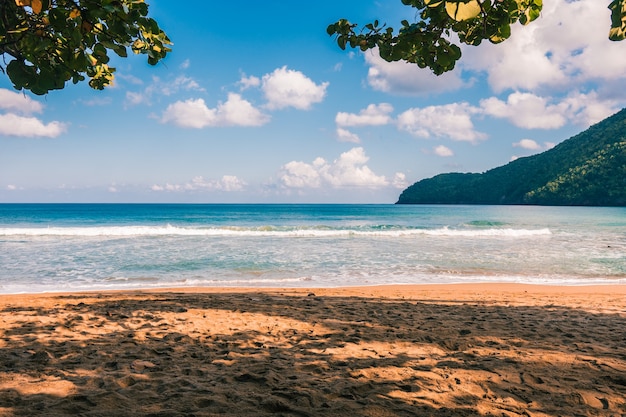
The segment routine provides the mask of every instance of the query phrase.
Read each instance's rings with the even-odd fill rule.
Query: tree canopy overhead
[[[148,5],[142,0],[0,0],[0,54],[4,60],[0,64],[0,70],[6,73],[17,90],[25,89],[40,95],[52,90],[64,88],[66,82],[70,80],[75,84],[88,78],[92,88],[101,90],[112,82],[115,68],[108,66],[111,51],[121,57],[127,57],[129,47],[135,54],[147,54],[149,64],[156,65],[170,50],[171,41],[155,20],[148,16]]]
[[[328,26],[327,33],[335,37],[340,49],[357,48],[364,51],[377,47],[381,58],[387,61],[404,61],[417,64],[421,68],[430,68],[437,76],[454,69],[456,63],[461,57],[461,48],[450,40],[451,33],[456,34],[460,42],[470,45],[479,45],[484,39],[494,43],[501,43],[511,36],[511,25],[517,22],[525,25],[540,17],[543,0],[402,0],[402,4],[416,8],[416,22],[402,21],[398,33],[392,28],[377,21],[367,24],[360,28],[346,19],[342,19]],[[614,0],[608,5],[611,12],[611,27],[608,38],[616,41],[626,39],[626,0]]]

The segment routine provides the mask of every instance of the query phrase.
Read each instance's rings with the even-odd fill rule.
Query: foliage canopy
[[[127,57],[129,47],[135,54],[147,54],[149,64],[156,65],[170,50],[171,41],[155,20],[148,16],[148,5],[142,0],[0,0],[0,54],[3,58],[0,69],[7,74],[17,90],[27,89],[40,96],[51,90],[64,88],[66,82],[70,80],[75,84],[88,78],[90,87],[100,90],[112,83],[115,68],[108,66],[110,50],[121,57]],[[7,64],[7,55],[10,59]]]
[[[416,8],[416,22],[402,21],[398,33],[391,27],[376,21],[365,25],[361,28],[346,19],[342,19],[328,26],[327,33],[335,37],[340,49],[357,48],[364,51],[377,47],[381,58],[387,61],[404,61],[417,64],[421,68],[430,68],[437,76],[454,69],[456,63],[461,57],[461,48],[450,40],[450,34],[455,32],[460,42],[470,45],[479,45],[484,39],[494,43],[501,43],[511,36],[511,25],[517,22],[525,25],[540,17],[543,0],[402,0],[402,4]],[[609,6],[611,10],[611,28],[609,34],[610,40],[622,40],[626,38],[626,0],[613,0]]]

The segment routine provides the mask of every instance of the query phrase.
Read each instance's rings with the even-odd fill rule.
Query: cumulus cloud
[[[461,71],[457,69],[443,74],[439,76],[434,75],[430,70],[424,69],[420,69],[416,64],[412,64],[401,61],[393,62],[388,62],[380,58],[377,49],[371,51],[364,54],[366,62],[369,67],[367,80],[369,84],[373,89],[384,92],[405,95],[418,95],[439,93],[456,90],[465,86],[466,84],[461,77]]]
[[[554,129],[564,126],[567,120],[564,111],[564,106],[559,104],[549,104],[548,99],[529,93],[521,93],[517,92],[510,95],[506,102],[494,97],[480,101],[485,114],[498,118],[506,118],[513,124],[519,127],[530,129],[533,128]]]
[[[253,87],[258,87],[262,84],[260,78],[253,76],[247,77],[243,75],[238,83],[239,84],[242,91]]]
[[[387,103],[380,103],[379,105],[371,104],[357,114],[342,112],[337,113],[335,120],[337,125],[341,127],[368,126],[379,126],[388,124],[391,120],[390,113],[393,112],[393,106]]]
[[[283,185],[288,188],[319,188],[322,183],[320,169],[328,164],[326,162],[323,158],[317,158],[310,164],[300,161],[292,161],[284,165],[281,169],[280,180]]]
[[[511,146],[523,149],[533,151],[544,151],[552,148],[557,145],[552,142],[545,142],[542,144],[537,143],[536,141],[531,139],[526,138],[514,143]]]
[[[222,126],[260,126],[268,122],[271,119],[238,94],[230,93],[226,102],[221,103],[215,108],[209,108],[203,99],[192,99],[184,101],[178,101],[169,105],[163,113],[161,120],[164,123],[173,123],[179,126],[189,128],[198,128]]]
[[[506,101],[493,97],[481,100],[480,104],[484,114],[494,117],[507,119],[516,126],[528,129],[558,129],[570,121],[586,127],[603,119],[617,111],[616,101],[599,99],[597,93],[593,92],[586,94],[575,92],[559,100],[555,100],[549,97],[543,97],[530,93],[514,92],[508,96]]]
[[[603,99],[594,91],[586,94],[578,92],[571,93],[563,99],[563,104],[567,109],[565,113],[571,121],[584,128],[601,121],[621,109],[616,99]]]
[[[309,110],[313,104],[321,102],[324,98],[326,94],[326,90],[329,84],[328,82],[317,84],[301,72],[289,69],[285,65],[262,77],[262,83],[261,87],[268,102],[266,106],[270,109],[280,109],[290,107],[302,110]]]
[[[0,135],[24,137],[56,137],[65,132],[67,128],[65,124],[60,122],[54,121],[47,124],[34,117],[21,116],[9,113],[10,114],[0,114]]]
[[[395,173],[392,182],[393,187],[399,189],[403,189],[407,187],[408,185],[406,178],[406,175],[403,173],[398,173]]]
[[[447,147],[443,145],[439,145],[433,149],[434,153],[439,156],[444,157],[449,157],[454,155],[453,151]]]
[[[440,137],[444,137],[459,141],[465,141],[473,143],[486,138],[485,134],[475,130],[471,117],[474,114],[480,113],[480,109],[471,106],[467,103],[454,103],[450,104],[437,106],[430,106],[423,108],[412,108],[400,114],[397,119],[397,124],[399,129],[406,131],[417,137],[423,138]]]
[[[14,92],[9,90],[0,88],[0,109],[27,115],[35,113],[40,113],[44,110],[42,104],[21,93]]]
[[[183,184],[173,184],[167,183],[164,185],[158,185],[156,184],[151,187],[151,190],[157,192],[177,192],[200,191],[217,191],[230,192],[241,191],[247,186],[246,182],[235,176],[229,175],[225,175],[220,179],[210,179],[208,180],[201,176],[194,177],[191,181]]]
[[[553,0],[544,4],[541,17],[528,26],[513,24],[511,37],[502,45],[493,45],[486,42],[477,48],[464,47],[462,65],[466,68],[487,72],[489,85],[498,92],[508,89],[534,89],[540,87],[559,87],[566,88],[576,82],[584,82],[597,79],[625,79],[626,74],[623,70],[626,65],[626,56],[620,43],[607,41],[610,16],[606,2],[594,0]]]
[[[513,144],[514,147],[519,147],[524,149],[533,150],[537,150],[541,149],[541,146],[535,141],[531,139],[523,139],[518,142],[514,143]]]
[[[49,123],[45,123],[37,118],[32,116],[33,113],[41,113],[43,110],[43,105],[39,102],[23,94],[0,88],[0,110],[4,110],[7,112],[0,115],[0,135],[8,136],[27,137],[56,137],[63,133],[67,130],[67,125],[57,121],[53,121]]]
[[[376,175],[366,164],[370,158],[366,156],[364,149],[360,147],[356,147],[343,153],[334,162],[329,162],[322,158],[316,158],[311,164],[299,161],[293,161],[286,164],[280,169],[279,180],[281,185],[285,188],[318,188],[322,187],[341,188],[364,188],[375,189],[389,186],[390,182],[383,176]],[[402,178],[402,174],[397,174],[394,182]]]
[[[356,134],[346,129],[341,128],[337,128],[336,133],[337,135],[337,139],[341,142],[361,143],[360,137]]]

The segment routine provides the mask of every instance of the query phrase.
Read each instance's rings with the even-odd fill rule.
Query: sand
[[[626,416],[626,286],[562,287],[510,285],[438,285],[434,286],[393,286],[335,289],[205,289],[67,294],[14,295],[0,296],[0,416],[217,416]]]

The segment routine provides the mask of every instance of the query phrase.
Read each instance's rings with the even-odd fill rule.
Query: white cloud
[[[415,64],[407,63],[402,61],[392,62],[387,62],[380,57],[377,48],[364,54],[366,62],[369,66],[368,75],[368,83],[374,89],[380,91],[404,95],[414,95],[439,93],[456,90],[465,86],[466,84],[461,77],[461,71],[458,69],[443,74],[439,76],[434,75],[430,70],[420,68]]]
[[[486,138],[485,134],[475,130],[471,119],[471,115],[479,113],[480,109],[471,106],[467,103],[454,103],[452,104],[437,106],[430,106],[423,108],[413,108],[406,111],[399,115],[397,119],[398,128],[407,131],[413,135],[421,138],[444,137],[459,141],[465,141],[473,143]]]
[[[513,147],[515,147],[533,151],[544,151],[552,148],[557,145],[552,142],[544,142],[542,145],[531,139],[526,138],[512,144]]]
[[[25,117],[8,113],[10,114],[0,114],[0,135],[24,137],[56,137],[65,132],[66,130],[66,125],[60,122],[54,121],[46,124],[34,117]]]
[[[571,93],[563,100],[563,104],[566,108],[565,113],[569,120],[584,128],[596,123],[617,112],[620,108],[617,101],[613,99],[603,99],[594,91],[587,94],[576,92]]]
[[[337,125],[342,127],[361,126],[379,126],[388,124],[391,120],[390,113],[393,112],[393,106],[387,103],[380,103],[379,105],[371,104],[357,114],[342,112],[337,113],[335,120]]]
[[[407,188],[408,184],[406,180],[406,176],[404,173],[400,173],[398,172],[397,174],[396,172],[392,181],[393,186],[398,189],[402,189]]]
[[[142,93],[136,92],[126,92],[126,98],[125,105],[137,105],[142,103],[145,102],[147,103],[149,99],[148,96]]]
[[[527,26],[513,24],[511,37],[501,45],[493,45],[485,42],[478,48],[464,46],[462,64],[466,68],[487,72],[489,83],[494,90],[501,91],[508,89],[524,89],[531,90],[540,87],[556,87],[566,89],[573,84],[598,79],[626,79],[626,55],[620,42],[612,42],[608,40],[608,31],[610,23],[610,13],[607,8],[607,2],[592,0],[552,0],[544,4],[541,17]]]
[[[337,128],[336,132],[338,140],[342,142],[361,143],[360,137],[356,134],[346,129],[341,128]]]
[[[18,187],[14,185],[10,184],[8,185],[7,185],[6,189],[9,191],[14,191],[18,189]]]
[[[516,126],[528,129],[556,129],[562,127],[569,121],[575,122],[584,128],[607,117],[617,111],[615,100],[600,100],[595,92],[587,94],[574,92],[559,101],[555,101],[548,97],[543,97],[530,93],[515,92],[509,95],[506,102],[494,97],[482,100],[480,104],[485,114],[494,117],[507,119]]]
[[[261,80],[257,77],[253,76],[247,77],[243,75],[238,83],[239,84],[242,91],[252,87],[259,87],[261,84]]]
[[[188,69],[190,66],[190,61],[189,59],[185,59],[179,66],[179,68],[185,70],[183,69]]]
[[[260,126],[267,123],[271,118],[264,114],[249,102],[241,98],[240,94],[230,93],[226,102],[218,104],[216,108],[208,108],[203,99],[180,101],[170,104],[164,112],[161,121],[164,123],[173,123],[181,127],[194,128],[199,128],[221,126]]]
[[[268,102],[266,106],[270,109],[280,109],[288,107],[293,107],[302,110],[309,110],[313,104],[321,102],[324,98],[326,94],[326,90],[329,84],[328,81],[317,85],[309,78],[305,76],[302,72],[288,69],[284,66],[275,70],[270,74],[264,75],[262,79],[262,89]]]
[[[319,188],[322,183],[321,176],[319,170],[322,167],[326,166],[326,162],[323,158],[318,158],[311,164],[299,161],[292,161],[284,165],[281,169],[280,180],[283,185],[288,188]]]
[[[242,99],[240,95],[233,93],[229,93],[227,102],[218,104],[217,114],[222,123],[228,126],[260,126],[269,122],[270,118],[252,105],[249,101]]]
[[[548,99],[529,93],[522,93],[516,92],[508,96],[507,103],[494,97],[480,101],[485,114],[498,118],[506,118],[516,126],[529,129],[535,128],[552,129],[559,128],[565,125],[567,120],[564,112],[565,106],[557,104],[548,104]]]
[[[156,184],[151,187],[151,190],[157,192],[179,192],[202,191],[215,191],[230,192],[241,191],[246,187],[246,183],[235,176],[229,175],[224,175],[221,179],[213,180],[215,179],[208,180],[201,176],[194,177],[191,181],[183,184],[173,184],[167,183],[164,185],[160,185]]]
[[[217,182],[216,188],[223,191],[240,191],[244,189],[246,185],[246,182],[241,180],[235,176],[229,175],[224,175],[221,180]]]
[[[310,164],[299,161],[293,161],[286,164],[281,168],[279,179],[282,186],[286,188],[318,188],[322,187],[341,188],[346,188],[350,187],[375,189],[389,186],[389,181],[383,176],[376,175],[366,164],[369,159],[361,147],[357,147],[341,154],[339,158],[330,163],[322,158],[317,158]],[[402,180],[402,174],[396,174],[394,181]]]
[[[34,113],[41,113],[43,110],[43,105],[39,102],[32,99],[24,94],[0,88],[0,109],[8,111],[8,113],[0,114],[0,135],[23,137],[56,137],[63,133],[67,130],[67,125],[58,121],[54,121],[46,124],[37,118],[29,116]]]
[[[180,91],[203,91],[199,84],[192,78],[184,76],[180,76],[169,82],[162,82],[157,78],[155,76],[154,88],[158,88],[161,94],[168,96],[172,95]]]
[[[542,48],[536,41],[537,20],[526,27],[518,28],[519,24],[514,25],[512,36],[502,44],[495,45],[485,42],[479,48],[469,47],[463,47],[463,67],[481,71],[486,71],[489,84],[497,93],[507,89],[533,89],[543,84],[565,83],[566,78],[558,64],[552,61],[548,56],[548,48]]]
[[[16,112],[26,115],[29,115],[35,113],[41,113],[43,109],[42,104],[21,93],[14,92],[9,90],[0,88],[0,109]]]
[[[439,145],[433,149],[434,153],[439,156],[444,157],[449,157],[454,155],[453,151],[447,147],[443,145]]]
[[[519,147],[524,149],[533,150],[537,150],[541,149],[541,146],[535,141],[531,139],[522,139],[518,142],[513,143],[514,148],[515,147]]]

